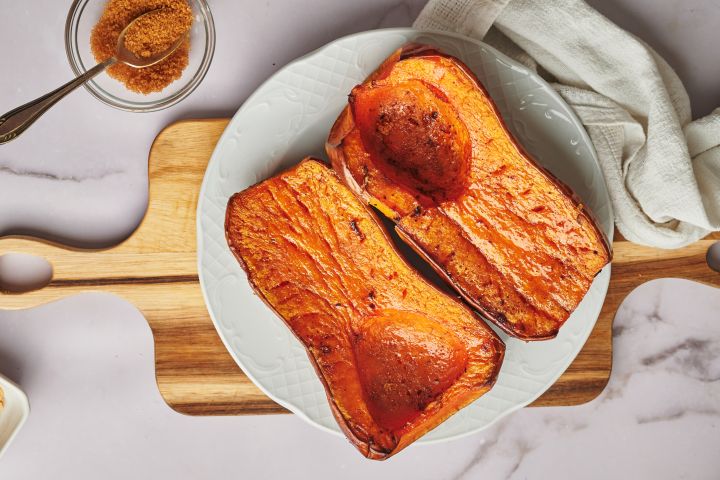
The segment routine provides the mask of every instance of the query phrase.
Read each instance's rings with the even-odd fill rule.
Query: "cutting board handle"
[[[11,252],[29,254],[44,258],[53,266],[52,280],[43,288],[23,293],[0,293],[0,309],[26,309],[81,292],[106,292],[117,293],[133,302],[142,310],[154,308],[153,301],[141,293],[143,285],[197,281],[195,222],[195,212],[200,188],[209,155],[228,120],[185,120],[172,124],[159,133],[150,149],[148,169],[150,181],[148,209],[140,225],[130,237],[117,246],[101,249],[83,249],[57,244],[46,240],[20,236],[0,238],[0,255]],[[189,140],[180,145],[172,139],[181,131]]]

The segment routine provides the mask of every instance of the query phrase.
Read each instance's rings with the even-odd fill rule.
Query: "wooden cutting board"
[[[113,293],[130,301],[145,315],[154,335],[157,385],[164,399],[174,410],[191,415],[231,415],[287,412],[262,393],[239,369],[222,344],[207,313],[199,285],[196,261],[196,204],[205,169],[214,147],[228,119],[188,120],[170,125],[157,136],[149,155],[149,207],[142,223],[132,236],[118,246],[101,250],[80,250],[30,238],[10,237],[0,239],[0,253],[19,252],[42,256],[52,263],[54,270],[53,280],[43,289],[21,294],[0,293],[0,309],[24,309],[83,292],[104,292]],[[668,251],[638,246],[621,239],[615,240],[611,282],[605,303],[593,332],[578,357],[554,385],[533,404],[537,406],[581,404],[595,398],[608,382],[612,363],[612,323],[618,306],[628,293],[644,282],[661,277],[680,277],[720,287],[720,275],[706,266],[706,250],[715,240],[707,238],[686,248]]]

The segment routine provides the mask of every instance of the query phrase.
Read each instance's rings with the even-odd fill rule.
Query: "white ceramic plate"
[[[29,402],[27,397],[23,391],[16,385],[6,378],[0,375],[0,387],[4,393],[4,406],[0,411],[0,458],[26,420],[29,414]]]
[[[542,78],[486,45],[463,37],[441,33],[424,33],[409,29],[390,29],[366,32],[342,38],[284,67],[267,81],[241,107],[221,137],[208,166],[198,204],[198,256],[200,280],[211,317],[228,350],[245,373],[273,400],[321,428],[339,433],[322,387],[301,344],[275,314],[254,294],[241,267],[228,249],[224,233],[225,208],[230,196],[289,167],[307,155],[325,158],[324,142],[352,87],[364,80],[392,51],[411,41],[430,44],[461,59],[478,76],[498,106],[506,122],[524,147],[543,165],[574,189],[595,213],[608,237],[612,239],[613,223],[609,198],[591,142],[573,112]],[[609,265],[597,277],[587,295],[553,341],[526,343],[500,334],[507,344],[506,357],[497,382],[490,392],[423,437],[420,442],[446,440],[480,430],[510,412],[527,405],[547,390],[575,358],[592,330],[601,309],[610,278]]]

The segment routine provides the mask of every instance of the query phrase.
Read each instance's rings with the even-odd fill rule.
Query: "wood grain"
[[[115,294],[133,303],[145,315],[154,335],[157,385],[163,398],[174,410],[191,415],[228,415],[278,413],[287,411],[266,397],[239,369],[222,344],[208,315],[199,286],[196,262],[195,214],[200,185],[211,153],[228,119],[182,121],[169,126],[158,135],[149,154],[150,200],[145,218],[133,235],[118,246],[101,250],[79,250],[32,238],[10,237],[0,239],[0,253],[19,252],[42,256],[52,263],[54,270],[52,282],[42,289],[21,294],[0,293],[0,309],[25,309],[83,292],[105,292]],[[614,257],[609,291],[598,322],[580,354],[558,381],[532,405],[539,406],[580,404],[595,398],[608,382],[612,363],[612,321],[622,300],[638,285],[657,278],[678,277],[720,287],[720,274],[709,269],[705,259],[707,248],[720,237],[715,235],[683,249],[668,251],[634,245],[620,238],[613,243]]]

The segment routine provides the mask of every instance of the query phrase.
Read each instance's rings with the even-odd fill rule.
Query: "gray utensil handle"
[[[116,61],[113,57],[94,67],[81,75],[55,90],[8,112],[0,117],[0,144],[6,143],[16,138],[21,134],[51,107],[68,94],[87,81],[94,77]]]

